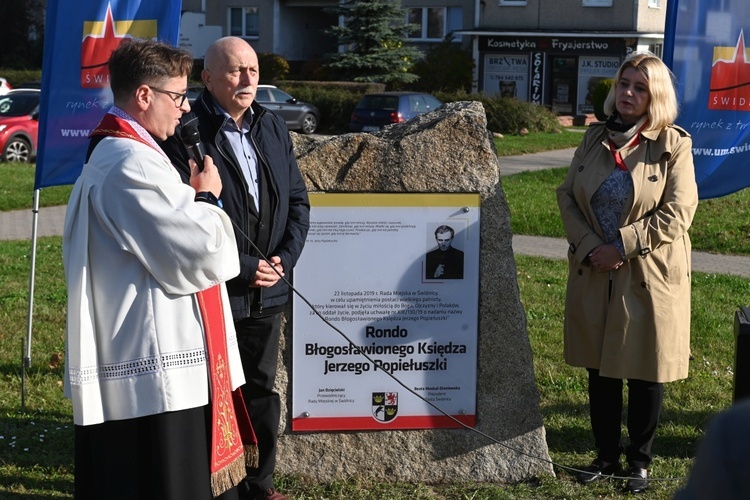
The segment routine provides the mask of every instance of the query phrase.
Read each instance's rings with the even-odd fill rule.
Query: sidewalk
[[[567,166],[572,158],[575,149],[567,149],[534,154],[499,158],[501,177],[528,170],[537,170]],[[693,251],[692,256],[693,270],[711,274],[726,274],[750,278],[750,257],[719,255]],[[514,253],[556,259],[566,259],[568,243],[563,239],[518,235],[514,235],[512,244]],[[30,209],[10,212],[0,212],[0,240],[30,240],[32,229],[32,212]],[[62,231],[66,206],[40,208],[37,224],[37,237],[62,235]]]
[[[0,240],[30,240],[32,235],[33,213],[31,209],[6,212],[0,212]],[[62,236],[66,206],[55,206],[57,207],[40,208],[37,220],[37,237],[50,236]]]
[[[533,154],[516,156],[509,156],[499,157],[500,171],[501,176],[511,175],[525,171],[532,171],[563,167],[569,166],[575,152],[575,147],[570,149],[556,150]]]

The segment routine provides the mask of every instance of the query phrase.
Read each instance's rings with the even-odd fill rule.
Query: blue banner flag
[[[750,0],[669,0],[665,30],[664,59],[676,76],[681,111],[678,123],[692,135],[694,161],[700,199],[723,196],[750,186]]]
[[[112,104],[107,63],[111,52],[124,40],[134,38],[157,39],[173,45],[177,45],[181,10],[181,0],[104,0],[69,3],[64,0],[47,0],[47,8],[40,108],[39,142],[34,189],[74,183],[80,173],[88,144],[88,135]]]

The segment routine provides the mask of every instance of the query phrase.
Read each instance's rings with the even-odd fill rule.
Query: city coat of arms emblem
[[[378,421],[384,423],[390,422],[396,418],[398,411],[398,392],[376,392],[372,394],[372,413],[374,418]]]

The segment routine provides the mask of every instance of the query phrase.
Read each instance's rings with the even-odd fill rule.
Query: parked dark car
[[[305,134],[310,134],[314,133],[318,126],[320,114],[318,108],[312,104],[300,101],[289,94],[274,86],[270,85],[258,85],[255,100],[264,107],[278,114],[285,120],[287,125],[290,130],[298,130]]]
[[[37,149],[40,91],[36,89],[12,89],[0,97],[0,158],[5,161],[29,162],[36,157]]]
[[[13,88],[20,89],[41,89],[41,81],[26,81],[15,87]]]
[[[368,94],[362,97],[351,116],[350,131],[355,132],[372,132],[381,130],[384,126],[409,120],[420,114],[426,113],[434,110],[441,106],[442,102],[428,94],[412,92],[385,92],[381,93]]]

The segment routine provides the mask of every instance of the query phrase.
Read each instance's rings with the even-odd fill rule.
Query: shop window
[[[407,9],[407,17],[406,22],[418,27],[408,35],[409,40],[438,41],[443,40],[450,32],[462,29],[462,7],[423,7],[421,8],[411,8]],[[457,42],[461,41],[461,36],[454,36],[453,41]]]
[[[613,7],[613,0],[582,0],[582,7]]]
[[[229,35],[247,38],[259,38],[259,7],[230,7],[228,11]]]
[[[550,93],[551,97],[552,111],[557,114],[571,115],[574,114],[577,92],[577,84],[578,74],[577,57],[573,56],[551,56],[551,69],[552,73]]]

